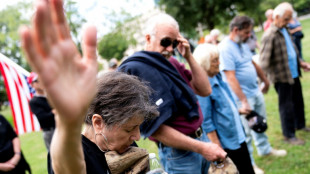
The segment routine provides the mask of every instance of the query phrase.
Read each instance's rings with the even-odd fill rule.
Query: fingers
[[[21,38],[22,47],[26,55],[26,57],[30,65],[36,72],[40,72],[42,67],[41,64],[41,60],[42,62],[41,56],[38,54],[35,46],[32,46],[35,44],[31,35],[30,29],[24,26],[20,28],[19,31]]]
[[[190,46],[188,40],[183,37],[183,36],[179,34],[178,40],[181,44],[187,48]]]
[[[97,40],[97,31],[95,26],[87,26],[84,31],[83,33],[83,37],[82,46],[84,58],[86,58],[90,60],[95,60],[96,62],[97,56],[96,52]]]
[[[71,38],[70,33],[69,27],[66,21],[65,14],[63,13],[65,13],[63,8],[63,4],[62,0],[50,0],[51,6],[51,10],[52,20],[55,25],[56,30],[60,39],[64,39]]]
[[[44,56],[48,55],[50,51],[50,46],[54,43],[56,42],[56,34],[53,28],[54,28],[51,22],[50,8],[49,7],[46,1],[37,1],[36,8],[37,10],[33,21],[34,29],[34,36],[36,44],[40,53]]]

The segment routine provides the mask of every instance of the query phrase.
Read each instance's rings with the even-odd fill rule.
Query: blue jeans
[[[197,153],[189,151],[181,150],[166,146],[163,146],[160,142],[159,145],[159,155],[160,161],[164,168],[167,173],[172,174],[201,174],[208,173],[208,169],[210,164],[203,156]],[[202,141],[207,142],[206,135],[204,132],[201,137],[195,139]]]
[[[248,125],[248,123],[244,116],[241,116],[241,121],[243,125],[246,135],[246,141],[250,156],[253,165],[255,164],[254,160],[253,155],[252,138],[253,139],[258,153],[260,155],[265,155],[271,152],[271,146],[265,133],[258,133],[252,130]],[[265,118],[266,118],[266,112],[264,98],[263,94],[259,91],[255,96],[248,98],[247,99],[249,104],[252,109]],[[241,101],[237,102],[239,107],[241,107]]]

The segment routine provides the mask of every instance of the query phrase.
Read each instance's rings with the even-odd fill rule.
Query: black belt
[[[198,138],[200,138],[201,137],[203,133],[203,129],[200,127],[193,133],[186,136],[188,136],[195,139]],[[162,148],[166,146],[167,145],[162,144],[164,143],[158,142],[156,143],[159,148]]]
[[[199,138],[201,137],[203,133],[201,125],[194,133],[187,135],[188,136],[194,138],[194,139]],[[160,142],[156,142],[157,146],[157,147],[162,148],[163,148],[167,145],[164,145],[164,144]]]
[[[194,133],[187,135],[195,139],[198,138],[200,138],[201,137],[203,133],[203,130],[200,126]]]

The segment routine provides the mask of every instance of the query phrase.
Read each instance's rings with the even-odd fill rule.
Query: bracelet
[[[15,154],[20,155],[21,155],[21,152],[15,152]]]

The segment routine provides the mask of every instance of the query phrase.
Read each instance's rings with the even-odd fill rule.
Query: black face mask
[[[166,48],[170,46],[172,44],[173,49],[174,49],[178,46],[179,42],[180,41],[175,40],[173,41],[169,38],[163,38],[162,40],[161,38],[160,45]]]

